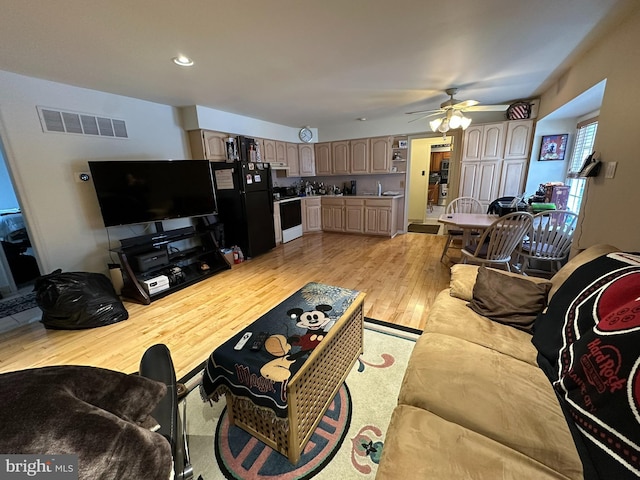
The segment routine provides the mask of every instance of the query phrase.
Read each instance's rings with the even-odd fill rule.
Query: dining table
[[[438,222],[460,229],[463,233],[462,238],[462,245],[466,246],[470,244],[471,234],[474,231],[483,231],[499,218],[499,216],[494,214],[468,213],[444,213],[438,217]]]

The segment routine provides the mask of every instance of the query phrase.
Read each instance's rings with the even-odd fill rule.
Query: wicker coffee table
[[[363,301],[366,294],[336,287],[313,283],[307,285],[214,351],[208,361],[203,380],[202,391],[204,398],[217,400],[220,394],[225,394],[230,424],[241,428],[288,458],[293,465],[297,463],[307,443],[357,359],[363,353]],[[286,314],[296,310],[292,305],[306,302],[307,307],[301,306],[298,311],[305,311],[311,319],[318,311],[308,312],[314,309],[315,293],[323,300],[320,310],[330,307],[334,314],[330,328],[322,333],[323,339],[307,352],[295,348],[275,361],[295,359],[295,363],[299,363],[299,369],[291,368],[291,377],[282,382],[273,382],[261,375],[259,366],[272,357],[262,349],[259,356],[249,350],[251,339],[241,351],[243,355],[233,359],[229,349],[234,347],[246,331],[264,331],[267,325],[272,331],[278,325],[296,325],[296,319]],[[270,400],[265,400],[265,392],[274,393],[286,401],[274,410],[270,406]],[[300,327],[294,327],[307,338],[314,338],[308,333],[321,332],[312,330],[300,331]],[[258,365],[249,370],[247,364],[255,360]],[[331,293],[339,297],[332,305]],[[322,288],[326,288],[327,296],[322,297]],[[276,387],[274,392],[269,391],[270,386]]]

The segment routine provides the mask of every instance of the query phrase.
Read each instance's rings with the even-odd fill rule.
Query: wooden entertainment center
[[[153,301],[205,279],[223,270],[230,269],[231,266],[222,254],[215,238],[213,230],[204,226],[196,228],[192,226],[168,231],[164,231],[160,222],[156,222],[157,232],[150,234],[121,240],[121,247],[112,249],[119,257],[123,278],[122,296],[146,305]]]

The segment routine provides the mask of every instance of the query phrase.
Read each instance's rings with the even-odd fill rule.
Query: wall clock
[[[313,133],[309,127],[304,127],[299,130],[298,136],[299,135],[300,140],[306,143],[310,143],[312,141],[313,137]]]

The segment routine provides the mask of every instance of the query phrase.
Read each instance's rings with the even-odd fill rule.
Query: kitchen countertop
[[[293,197],[274,200],[274,203],[281,203],[308,198],[338,198],[361,199],[391,199],[402,198],[405,196],[403,192],[398,194],[390,195],[383,195],[385,194],[379,196],[374,194],[350,195],[316,195],[301,197]]]

